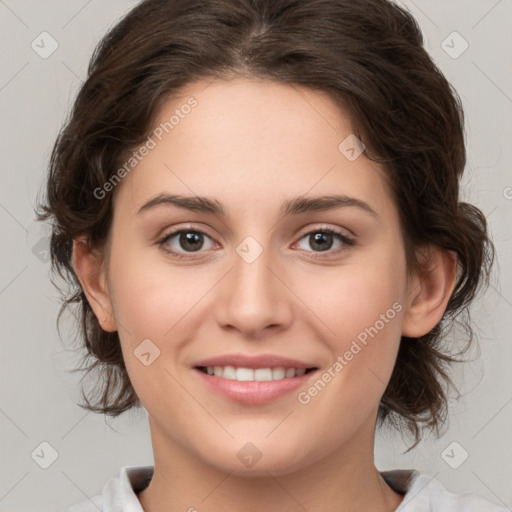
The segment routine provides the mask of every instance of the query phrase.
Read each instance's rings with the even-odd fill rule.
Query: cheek
[[[381,260],[376,263],[360,261],[334,269],[330,272],[321,269],[301,284],[297,283],[297,289],[302,288],[298,293],[307,298],[306,303],[328,332],[326,339],[331,339],[338,349],[342,349],[348,340],[359,336],[364,339],[364,333],[374,325],[378,331],[386,331],[386,336],[400,332],[402,303],[404,299],[404,270],[402,274],[400,261],[396,261],[396,266]]]
[[[192,274],[182,270],[171,270],[170,265],[154,264],[132,254],[132,256],[118,258],[111,274],[114,310],[120,338],[124,361],[131,382],[137,394],[146,408],[154,414],[159,414],[160,400],[155,402],[155,390],[161,390],[163,385],[174,391],[167,396],[171,404],[181,399],[184,403],[188,403],[186,397],[175,384],[170,374],[174,374],[174,367],[179,364],[180,351],[197,327],[194,323],[194,307],[212,286],[211,276],[204,279],[197,273]],[[145,353],[151,354],[144,360]]]
[[[330,351],[333,365],[337,359],[339,363],[332,371],[336,376],[328,386],[336,390],[340,399],[357,405],[358,397],[365,394],[368,399],[376,404],[383,393],[391,375],[396,358],[401,336],[405,282],[405,263],[403,258],[389,246],[374,253],[373,257],[362,258],[344,267],[339,267],[328,275],[320,272],[315,280],[316,286],[310,288],[308,304],[322,322],[315,321],[326,333],[324,340]]]
[[[355,433],[371,414],[377,410],[381,398],[385,391],[393,370],[400,341],[401,321],[403,308],[396,294],[391,293],[389,283],[381,283],[382,291],[369,283],[367,288],[361,285],[357,293],[347,294],[337,302],[338,307],[334,308],[333,303],[326,300],[323,319],[336,334],[324,336],[324,342],[328,347],[331,354],[331,361],[327,368],[322,368],[316,381],[312,382],[309,388],[301,390],[299,401],[306,425],[314,422],[327,452],[331,446]],[[365,281],[359,280],[360,285]]]
[[[133,250],[129,256],[117,256],[115,267],[111,273],[113,302],[117,320],[134,343],[146,338],[163,340],[175,330],[182,328],[182,321],[211,286],[209,278],[201,279],[199,272],[193,271],[192,267],[176,269],[162,261],[162,257],[148,257],[148,251],[142,251],[138,254]]]

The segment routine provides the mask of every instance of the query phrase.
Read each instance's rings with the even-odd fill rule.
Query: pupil
[[[202,235],[194,232],[183,232],[180,236],[180,244],[182,248],[186,250],[190,250],[194,251],[195,250],[200,249],[203,243],[202,239]]]
[[[312,248],[316,248],[320,251],[324,251],[329,249],[332,244],[332,234],[328,233],[316,233],[310,236],[310,241]],[[328,243],[326,245],[325,243],[327,239]]]

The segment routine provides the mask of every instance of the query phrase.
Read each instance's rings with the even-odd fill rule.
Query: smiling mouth
[[[229,380],[235,380],[241,382],[248,382],[252,381],[263,382],[273,381],[287,379],[302,376],[316,370],[316,367],[308,368],[291,368],[279,367],[255,368],[257,369],[231,366],[199,366],[195,368],[210,376],[223,378]]]

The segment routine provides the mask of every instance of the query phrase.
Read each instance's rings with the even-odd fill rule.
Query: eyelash
[[[346,247],[339,248],[335,250],[319,251],[306,251],[308,252],[312,252],[312,258],[323,258],[324,253],[328,255],[336,254],[348,250],[348,248],[356,244],[355,240],[332,228],[323,228],[321,227],[305,233],[298,239],[301,240],[307,236],[318,233],[331,234],[338,238]],[[168,241],[178,234],[191,232],[212,238],[204,231],[191,226],[178,229],[167,234],[156,242],[157,245],[168,254],[174,258],[179,259],[193,259],[195,252],[185,253],[177,252],[169,250],[165,245]]]

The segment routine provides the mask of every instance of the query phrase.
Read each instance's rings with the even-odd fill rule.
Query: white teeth
[[[286,372],[285,368],[281,367],[277,367],[272,369],[272,379],[275,380],[279,380],[285,378],[285,372]]]
[[[254,381],[264,382],[265,381],[280,380],[286,378],[290,378],[304,375],[307,369],[303,368],[286,368],[282,367],[253,369],[240,367],[239,369],[232,366],[226,366],[224,367],[218,366],[206,367],[206,374],[231,380],[236,380],[241,382]]]
[[[253,369],[243,368],[237,368],[236,371],[236,380],[241,381],[253,381],[255,377],[255,373]]]
[[[269,368],[262,368],[254,370],[254,380],[261,381],[271,381],[272,379],[272,370]]]
[[[231,366],[225,366],[223,370],[223,374],[222,376],[226,379],[233,380],[237,380],[236,371],[235,367]]]

